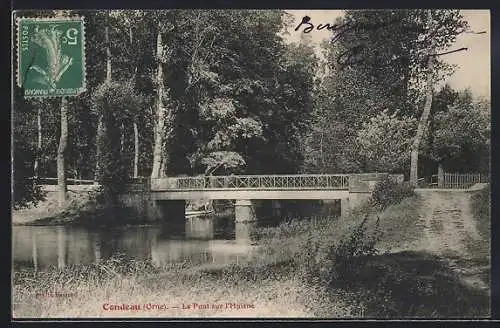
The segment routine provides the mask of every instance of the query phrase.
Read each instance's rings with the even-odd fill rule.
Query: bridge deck
[[[349,184],[349,176],[345,174],[333,174],[329,175],[244,175],[222,176],[175,177],[171,177],[155,179],[151,180],[151,191],[178,191],[229,190],[310,190],[348,190]]]

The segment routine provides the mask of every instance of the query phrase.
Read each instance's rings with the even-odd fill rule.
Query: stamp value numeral
[[[66,31],[66,36],[67,37],[63,38],[63,42],[67,43],[69,45],[76,45],[78,44],[78,40],[77,38],[78,34],[78,30],[75,28],[71,28]]]

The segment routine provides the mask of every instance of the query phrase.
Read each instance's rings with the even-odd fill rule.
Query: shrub
[[[472,196],[472,207],[475,217],[481,219],[483,218],[488,219],[490,218],[491,202],[491,188],[489,184],[487,188],[481,190]]]
[[[473,195],[471,199],[471,203],[472,211],[477,223],[477,227],[480,233],[484,238],[489,239],[491,232],[491,187],[489,184],[488,187],[477,192]]]
[[[367,214],[362,222],[356,227],[352,233],[339,241],[334,240],[334,235],[325,230],[324,233],[309,232],[303,243],[301,244],[300,251],[294,256],[293,260],[299,270],[299,273],[309,282],[318,282],[330,285],[334,281],[343,281],[349,274],[349,262],[355,257],[376,255],[379,251],[374,247],[381,237],[378,217],[373,232],[369,233],[367,224],[368,218]]]
[[[400,203],[403,199],[414,195],[414,190],[408,182],[399,183],[387,177],[386,178],[377,183],[372,193],[370,201],[371,205],[379,207],[381,210],[391,205]]]

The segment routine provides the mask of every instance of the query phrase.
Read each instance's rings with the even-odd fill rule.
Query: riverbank
[[[32,206],[17,210],[13,210],[12,215],[12,226],[77,226],[93,228],[98,227],[104,227],[148,226],[154,224],[154,222],[138,221],[138,215],[133,209],[121,206],[114,206],[98,203],[98,191],[91,188],[81,188],[83,189],[68,190],[68,198],[63,207],[59,206],[57,192],[47,192],[44,200],[39,202],[36,207]]]
[[[342,218],[327,217],[313,220],[295,220],[284,222],[277,227],[259,229],[254,237],[259,240],[260,250],[257,255],[235,264],[220,266],[209,265],[195,266],[185,263],[157,266],[148,261],[126,261],[122,259],[113,259],[86,266],[71,266],[61,270],[54,268],[45,272],[19,271],[14,273],[14,313],[16,317],[304,317],[343,318],[347,317],[380,318],[447,318],[485,317],[489,315],[489,282],[480,263],[485,254],[476,254],[467,241],[473,240],[475,246],[485,248],[483,235],[474,233],[471,226],[478,226],[472,211],[467,206],[474,194],[459,192],[419,193],[381,211],[366,206]],[[140,304],[141,310],[109,310],[109,305]],[[42,296],[49,292],[58,292],[67,296]],[[159,305],[153,310],[143,308],[149,303]],[[450,216],[443,215],[446,210]]]
[[[82,214],[96,212],[97,210],[96,191],[88,190],[68,190],[67,196],[67,200],[64,206],[59,206],[58,197],[57,192],[46,192],[44,200],[40,201],[37,205],[12,211],[12,225],[62,225],[69,224],[74,221]]]

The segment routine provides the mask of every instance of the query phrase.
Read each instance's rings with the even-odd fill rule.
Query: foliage
[[[296,172],[301,161],[298,140],[304,129],[311,106],[312,75],[311,70],[314,64],[312,47],[286,46],[278,34],[285,23],[284,12],[280,10],[217,11],[213,10],[195,12],[178,10],[178,17],[192,18],[199,22],[197,29],[181,24],[177,30],[184,39],[182,43],[174,35],[167,37],[167,42],[173,42],[167,78],[172,88],[172,98],[180,103],[177,114],[177,127],[188,123],[191,129],[178,129],[172,142],[175,151],[188,157],[194,174],[206,170],[205,161],[214,152],[233,152],[239,154],[246,163],[244,170],[251,173],[265,172],[270,173],[282,171]],[[185,170],[188,165],[177,163],[176,168]]]
[[[212,152],[206,157],[202,159],[201,163],[207,166],[205,172],[209,173],[213,173],[218,169],[222,169],[225,174],[232,171],[235,171],[242,168],[245,164],[244,159],[238,153],[232,152],[224,152],[221,151],[217,152]]]
[[[105,132],[99,142],[102,148],[100,155],[99,161],[102,165],[102,169],[98,178],[103,188],[104,193],[112,202],[116,201],[116,197],[123,191],[123,187],[129,181],[129,162],[122,152],[120,123],[127,119],[136,108],[140,108],[142,103],[142,99],[134,89],[130,81],[106,81],[98,87],[93,95],[92,100],[93,106],[102,113]]]
[[[473,214],[477,222],[478,229],[483,236],[484,237],[489,239],[491,226],[491,185],[488,184],[488,187],[481,190],[476,193],[472,196],[471,202],[471,206]]]
[[[368,233],[367,226],[368,217],[367,214],[360,224],[346,236],[340,240],[333,240],[333,236],[327,233],[316,236],[309,235],[304,244],[299,248],[303,250],[294,257],[294,261],[298,267],[299,272],[301,272],[306,280],[313,283],[318,282],[329,285],[336,281],[342,281],[348,277],[350,267],[347,263],[355,257],[376,255],[378,252],[375,246],[381,236],[379,229],[379,220],[377,219],[374,230]]]
[[[33,131],[29,125],[30,121],[25,120],[33,109],[30,104],[25,102],[22,97],[22,89],[14,88],[14,113],[13,118],[14,122],[13,137],[13,182],[13,207],[16,209],[27,207],[31,205],[37,206],[38,202],[45,199],[45,195],[36,181],[32,179],[34,170],[34,162],[36,150],[33,144],[28,142],[30,136],[30,131]]]
[[[383,111],[405,121],[411,117],[416,118],[420,116],[423,102],[423,86],[427,78],[425,54],[433,38],[438,52],[450,47],[460,33],[466,31],[468,27],[458,10],[438,10],[407,9],[403,10],[346,10],[345,15],[336,22],[339,26],[346,23],[347,29],[332,31],[332,41],[324,44],[327,69],[315,94],[315,102],[313,125],[307,136],[304,149],[306,156],[304,171],[337,172],[358,172],[366,170],[364,161],[358,159],[357,140],[359,131],[363,129],[363,123],[368,122]],[[440,55],[434,73],[436,81],[442,79],[452,73],[454,67],[445,63]],[[432,31],[426,19],[428,12],[431,16],[433,25]],[[389,144],[397,149],[404,149],[404,145]],[[390,168],[402,165],[388,162]]]
[[[487,160],[489,154],[491,122],[490,121],[489,104],[480,102],[473,100],[471,95],[466,91],[457,94],[456,98],[446,109],[437,113],[433,120],[431,134],[429,142],[429,155],[435,161],[442,164],[445,169],[456,171],[458,167],[464,170],[483,171],[481,160]]]
[[[28,148],[29,146],[21,140],[14,142],[14,161],[13,184],[14,191],[13,196],[13,205],[14,209],[18,209],[27,207],[31,205],[36,206],[41,201],[45,200],[45,194],[42,190],[40,185],[38,185],[36,180],[30,179],[33,175],[33,170],[34,156],[29,156],[30,153],[34,155],[34,150]]]
[[[370,202],[374,205],[379,207],[383,209],[391,205],[400,203],[404,198],[411,197],[414,193],[414,189],[406,182],[399,183],[388,177],[380,181],[376,184],[371,196]]]
[[[371,118],[368,122],[363,123],[362,127],[358,132],[356,140],[359,148],[357,148],[358,156],[363,164],[363,170],[366,172],[384,172],[397,173],[404,172],[408,167],[410,155],[410,147],[413,141],[413,137],[416,127],[416,119],[410,117],[390,115],[385,110],[376,116]]]

